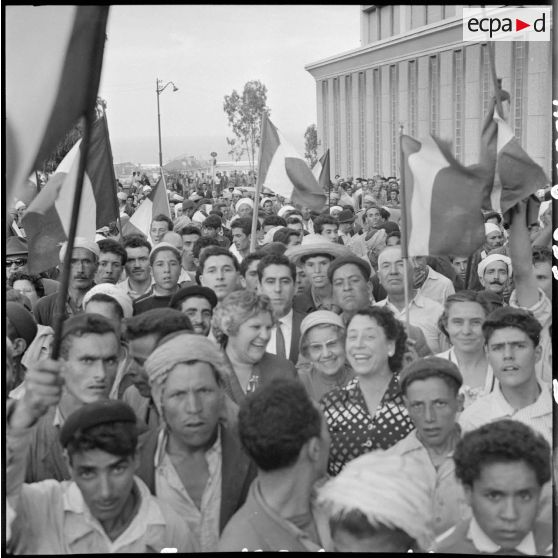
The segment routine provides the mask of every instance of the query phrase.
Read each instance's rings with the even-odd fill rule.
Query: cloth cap
[[[103,294],[111,297],[118,303],[122,310],[124,318],[130,318],[133,314],[133,302],[129,295],[115,285],[108,283],[104,283],[93,286],[86,294],[83,299],[83,306],[84,308],[93,296],[97,294]]]
[[[498,232],[501,233],[501,230],[499,226],[493,223],[486,223],[484,224],[485,230],[485,236],[494,232]]]
[[[496,261],[502,261],[507,265],[508,271],[510,278],[512,274],[512,263],[510,258],[504,255],[495,253],[494,254],[490,254],[479,263],[477,269],[479,277],[483,278],[486,267],[490,264]]]
[[[217,304],[217,298],[215,292],[211,289],[207,287],[197,285],[193,285],[181,289],[174,294],[168,305],[172,307],[176,300],[180,300],[184,301],[188,298],[195,297],[202,297],[208,300],[213,309]]]
[[[291,205],[284,205],[277,211],[277,215],[282,218],[284,214],[289,211],[295,210],[295,207]]]
[[[404,394],[407,386],[422,372],[429,371],[440,373],[452,378],[457,381],[459,388],[463,383],[463,377],[456,364],[447,359],[433,356],[426,358],[419,358],[408,365],[400,372],[399,379],[401,390]]]
[[[218,345],[213,341],[203,336],[188,332],[180,332],[160,344],[153,352],[145,362],[145,368],[152,391],[152,397],[160,416],[164,416],[162,410],[162,392],[169,374],[173,368],[179,364],[194,361],[200,361],[208,363],[215,369],[222,381],[228,376],[228,370],[223,355]]]
[[[133,409],[126,403],[122,401],[109,399],[90,403],[83,406],[69,415],[61,429],[60,436],[60,441],[63,447],[66,447],[75,434],[81,431],[103,424],[118,422],[126,422],[136,424],[137,420]]]
[[[17,338],[23,338],[25,341],[28,348],[37,334],[37,324],[33,316],[22,304],[11,301],[6,302],[6,315],[12,325],[16,331]]]
[[[310,255],[326,254],[334,258],[343,256],[347,256],[351,254],[350,249],[343,245],[326,240],[323,236],[314,233],[304,236],[300,245],[289,247],[285,253],[295,265],[299,264],[301,258]]]
[[[73,249],[82,248],[88,250],[96,256],[98,262],[100,255],[100,251],[99,247],[97,243],[93,241],[83,237],[75,237]],[[60,262],[64,262],[67,246],[67,241],[62,244],[59,255]]]
[[[321,486],[317,491],[317,504],[324,509],[329,517],[344,515],[353,510],[361,512],[372,526],[383,525],[391,529],[401,529],[417,542],[422,551],[427,551],[433,540],[433,535],[430,515],[431,504],[428,485],[421,479],[428,478],[428,472],[416,469],[423,467],[414,458],[389,454],[381,449],[361,456],[349,462],[338,475]]]
[[[265,245],[270,243],[273,242],[273,238],[276,232],[284,228],[280,225],[273,227],[266,232],[262,240],[262,245]]]
[[[162,249],[166,249],[171,250],[175,253],[179,261],[181,260],[181,255],[179,250],[173,245],[168,242],[162,241],[155,245],[152,249],[149,255],[149,261],[151,266],[152,264],[156,253]]]
[[[26,239],[22,238],[18,236],[11,236],[7,238],[6,247],[6,256],[24,255],[28,255],[28,245]]]
[[[248,205],[252,208],[254,207],[254,203],[252,199],[248,198],[241,198],[235,205],[235,209],[238,213],[239,208],[243,205]]]
[[[118,192],[117,194],[117,198],[122,201],[126,201],[127,199],[127,194],[123,192]]]
[[[25,208],[27,207],[25,203],[23,201],[19,200],[15,205],[15,209],[17,210],[21,208]]]
[[[334,214],[332,213],[336,211],[337,211],[341,213],[343,210],[343,208],[341,206],[335,205],[331,207],[329,213],[330,211],[330,215]]]
[[[351,264],[358,266],[361,270],[367,282],[370,278],[371,274],[371,267],[369,263],[365,260],[355,255],[346,255],[348,256],[339,257],[334,260],[330,265],[327,271],[328,278],[331,283],[335,271],[344,265]]]
[[[300,327],[300,338],[299,347],[301,351],[304,343],[306,333],[315,326],[320,325],[331,325],[341,327],[344,331],[345,325],[341,317],[333,312],[326,310],[318,310],[310,313],[302,320]]]
[[[349,210],[342,210],[337,217],[339,223],[351,223],[355,221],[355,216],[353,212]]]

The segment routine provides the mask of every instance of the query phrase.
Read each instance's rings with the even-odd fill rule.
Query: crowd
[[[400,182],[395,178],[335,179],[322,213],[295,205],[265,190],[257,205],[248,178],[216,176],[168,184],[171,216],[154,215],[149,235],[121,235],[119,229],[154,186],[138,174],[118,186],[120,221],[98,231],[96,239],[75,238],[66,303],[59,316],[57,298],[66,245],[60,247],[60,265],[37,276],[28,271],[29,251],[23,227],[7,238],[6,255],[6,545],[14,554],[131,552],[299,551],[432,552],[464,554],[552,555],[552,469],[551,219],[548,204],[542,204],[538,224],[527,226],[525,201],[514,208],[508,223],[496,212],[485,212],[485,244],[468,258],[456,255],[402,257]],[[63,320],[59,359],[50,358],[56,320]],[[14,206],[13,221],[20,226],[25,203]]]

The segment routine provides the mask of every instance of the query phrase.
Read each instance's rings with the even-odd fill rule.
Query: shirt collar
[[[547,385],[539,379],[537,379],[537,383],[541,390],[535,402],[527,406],[530,408],[530,416],[533,418],[544,416],[548,414],[552,411],[552,399],[548,385]],[[517,410],[512,407],[505,397],[501,390],[501,387],[498,383],[494,391],[496,400],[500,407],[508,415],[513,415]]]
[[[62,427],[64,422],[61,412],[58,406],[57,405],[54,412],[53,425],[53,426],[58,427]]]
[[[291,326],[293,318],[293,309],[291,306],[291,310],[283,317],[278,319],[282,324],[282,325]]]
[[[471,520],[467,535],[467,538],[472,541],[474,545],[479,552],[493,554],[502,548],[489,538],[487,534],[482,529],[476,520],[474,515]],[[531,530],[522,541],[514,548],[518,551],[527,555],[536,555],[537,553],[534,536]]]

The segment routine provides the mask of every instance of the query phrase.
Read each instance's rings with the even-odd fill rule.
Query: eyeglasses
[[[328,353],[340,346],[340,339],[332,339],[322,343],[312,343],[308,344],[308,352],[314,354],[319,354],[323,351],[327,351],[325,352]]]
[[[14,263],[17,267],[21,267],[26,264],[26,260],[22,258],[18,258],[16,259],[6,259],[5,263],[5,267],[11,267]]]

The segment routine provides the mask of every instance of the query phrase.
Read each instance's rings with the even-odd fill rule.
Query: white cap
[[[93,253],[98,261],[100,256],[100,251],[99,247],[97,243],[93,241],[83,237],[75,237],[73,249],[82,248],[87,250]],[[64,262],[67,246],[67,241],[62,244],[59,255],[60,262]]]
[[[501,233],[501,230],[499,226],[493,223],[487,222],[489,223],[485,223],[485,236],[494,232],[498,232]]]
[[[502,261],[507,265],[508,271],[510,278],[512,274],[512,262],[510,258],[502,254],[494,253],[489,255],[481,261],[478,265],[477,269],[479,277],[483,278],[486,267],[492,263],[496,261]]]
[[[83,299],[83,307],[85,307],[92,297],[96,294],[103,294],[111,297],[119,304],[122,309],[124,318],[130,318],[133,314],[133,305],[132,300],[129,295],[115,285],[108,283],[103,283],[94,286],[86,293]]]

